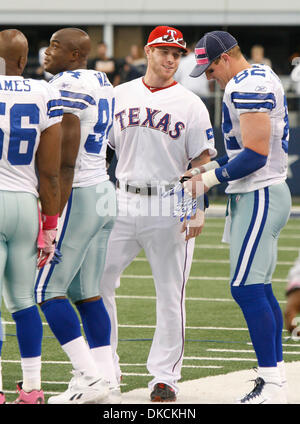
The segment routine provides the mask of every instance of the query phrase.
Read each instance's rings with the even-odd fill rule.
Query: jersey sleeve
[[[43,85],[43,89],[45,93],[45,97],[44,100],[45,106],[43,109],[41,123],[41,131],[43,131],[49,127],[53,125],[61,122],[63,115],[62,101],[60,96],[60,92],[54,87],[50,86],[50,84],[44,81],[38,81]]]
[[[206,150],[208,150],[211,157],[214,158],[217,154],[215,147],[214,133],[207,108],[201,100],[196,99],[200,101],[192,105],[189,122],[187,129],[187,152],[189,160],[193,160]]]
[[[70,113],[75,115],[80,118],[82,113],[91,105],[96,105],[96,101],[93,97],[84,86],[84,85],[80,76],[80,71],[67,71],[61,73],[57,75],[51,80],[50,79],[50,84],[57,88],[59,90],[62,102],[63,113]]]
[[[273,85],[268,77],[268,72],[265,68],[259,67],[253,67],[250,69],[246,69],[235,76],[230,82],[226,88],[227,99],[229,100],[239,116],[244,113],[259,112],[269,113],[276,107],[276,99]]]

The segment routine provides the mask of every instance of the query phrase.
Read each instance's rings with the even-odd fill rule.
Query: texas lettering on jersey
[[[121,132],[122,131],[129,127],[134,127],[139,126],[161,131],[166,134],[167,134],[173,139],[177,139],[185,128],[185,124],[183,122],[179,121],[172,123],[172,117],[170,113],[165,113],[161,111],[156,109],[152,109],[149,107],[145,107],[145,110],[141,111],[140,107],[133,107],[128,109],[125,109],[115,114],[115,119],[119,124]]]

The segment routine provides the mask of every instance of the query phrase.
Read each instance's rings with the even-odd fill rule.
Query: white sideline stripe
[[[223,366],[211,365],[207,366],[201,365],[182,365],[183,368],[213,368],[211,369],[219,368],[223,368]],[[146,367],[146,363],[136,363],[138,364],[131,363],[133,364],[127,363],[121,363],[120,366],[123,367]],[[42,364],[64,364],[68,365],[72,363],[71,362],[65,361],[42,361]],[[150,374],[144,373],[138,373],[122,372],[122,375],[129,376],[150,376]],[[43,384],[69,384],[69,382],[53,381],[42,381]],[[10,360],[2,359],[1,362],[6,363],[21,363],[21,360]],[[189,358],[184,357],[184,361],[186,359],[191,359]],[[14,392],[11,393],[15,393],[15,390]]]
[[[223,368],[223,366],[213,365],[207,365],[203,366],[199,365],[182,365],[182,367],[189,368],[213,368],[211,369],[219,368]],[[124,366],[131,367],[129,366],[140,367],[138,366],[146,367],[146,363],[128,364],[130,363],[122,363],[121,362],[120,367],[126,367]],[[122,371],[122,375],[125,375],[124,373]],[[182,359],[185,360],[185,357]],[[131,375],[130,373],[127,375]]]
[[[215,327],[199,327],[187,326],[184,328],[191,330],[215,330],[241,331],[246,331],[249,329],[245,328],[235,328]],[[154,329],[157,327],[154,325],[143,325],[119,324],[118,327],[125,328],[145,328]]]
[[[300,235],[290,234],[292,235],[285,234],[283,234],[279,236],[279,240],[299,239],[300,239]],[[217,232],[204,232],[203,230],[203,234],[202,232],[201,237],[212,237],[212,236],[216,237],[220,237],[221,234]]]
[[[2,321],[2,324],[9,325],[15,325],[15,324],[14,320],[13,322],[7,321]],[[48,323],[44,322],[42,322],[42,325],[47,326],[48,326]]]
[[[211,219],[207,219],[203,231],[204,234],[206,228],[224,228],[225,218],[223,222],[213,222],[213,220]],[[291,230],[300,230],[300,226],[296,225],[291,225],[287,224],[282,231],[283,232]]]
[[[64,364],[68,365],[72,363],[69,361],[42,361],[43,364]],[[1,359],[1,362],[10,363],[19,363],[22,361],[20,360],[15,360],[5,359]]]
[[[212,349],[206,349],[206,351],[211,352],[226,352],[243,353],[253,353],[254,355],[255,351],[253,350],[245,350],[227,349],[216,349],[210,348]],[[283,351],[284,354],[293,354],[300,355],[300,351]]]
[[[192,330],[214,330],[219,331],[217,330],[224,331],[246,331],[249,329],[247,328],[243,328],[221,327],[206,327],[186,326],[185,329]],[[122,324],[118,324],[118,327],[123,328],[142,328],[155,329],[157,325],[144,325]],[[67,364],[71,362],[66,361],[45,361],[45,363],[62,364]],[[13,360],[6,360],[6,362],[19,362],[21,361]],[[7,324],[15,324],[11,322],[7,322]],[[48,325],[47,323],[43,323],[44,325]],[[285,328],[283,331],[286,332]],[[286,346],[291,346],[287,344]]]
[[[227,244],[222,245],[216,244],[217,245],[207,244],[195,244],[195,248],[202,249],[223,249],[221,250],[227,249],[227,250],[229,249],[229,245]],[[299,247],[278,247],[277,251],[295,251],[299,252]]]
[[[199,259],[193,259],[193,263],[204,263],[223,264],[229,264],[230,262],[229,260],[223,259]],[[277,266],[286,265],[286,266],[290,266],[294,264],[294,261],[277,261]],[[139,258],[135,258],[133,262],[148,262],[148,260],[147,258],[137,257]]]
[[[237,358],[233,357],[229,358],[219,357],[185,357],[186,360],[199,360],[218,361],[238,361],[236,362],[242,361],[257,362],[257,359],[249,358]]]
[[[219,302],[234,302],[234,300],[233,299],[223,298],[202,298],[186,297],[185,300],[192,301],[200,301]],[[154,296],[142,296],[122,295],[116,295],[116,298],[123,299],[135,299],[152,300],[156,300],[156,297]],[[282,303],[284,304],[288,302],[284,300],[283,301],[279,301],[277,302]]]
[[[60,392],[48,391],[44,391],[44,394],[47,395],[57,395],[62,393]],[[5,390],[5,392],[4,390],[5,394],[16,394],[16,390],[13,391],[9,390]]]
[[[229,281],[229,277],[222,277],[202,276],[191,276],[190,275],[189,280],[203,280],[222,281]],[[131,279],[153,279],[152,275],[124,274],[121,276],[121,280],[122,278]],[[283,279],[273,278],[272,281],[273,282],[287,283],[287,279]]]
[[[300,347],[300,344],[287,344],[283,343],[282,346],[285,347]]]

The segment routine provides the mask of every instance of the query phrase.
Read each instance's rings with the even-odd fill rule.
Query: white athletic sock
[[[289,398],[289,390],[287,378],[286,373],[285,361],[281,361],[277,363],[277,366],[279,370],[281,380],[281,384],[285,394],[287,401]]]
[[[280,373],[278,367],[258,367],[258,376],[260,377],[267,383],[269,382],[279,384],[277,385],[281,385],[281,380]]]
[[[26,358],[21,358],[21,365],[23,376],[23,383],[22,387],[25,392],[29,392],[33,390],[41,390],[41,356],[36,357]]]
[[[279,370],[282,384],[287,383],[286,371],[285,366],[285,362],[283,361],[277,363],[277,366]]]
[[[113,386],[118,385],[118,383],[113,362],[112,351],[110,344],[109,346],[103,346],[91,349],[91,352],[97,364],[98,368],[98,369],[105,379]]]
[[[87,375],[91,376],[100,377],[97,365],[85,340],[82,336],[81,336],[61,346],[69,357],[74,369],[74,370],[78,370],[86,373]]]

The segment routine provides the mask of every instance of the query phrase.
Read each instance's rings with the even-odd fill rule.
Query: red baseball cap
[[[166,26],[158,26],[151,32],[148,38],[147,45],[156,47],[159,46],[165,46],[178,47],[186,52],[186,43],[183,38],[182,32],[172,27]]]

